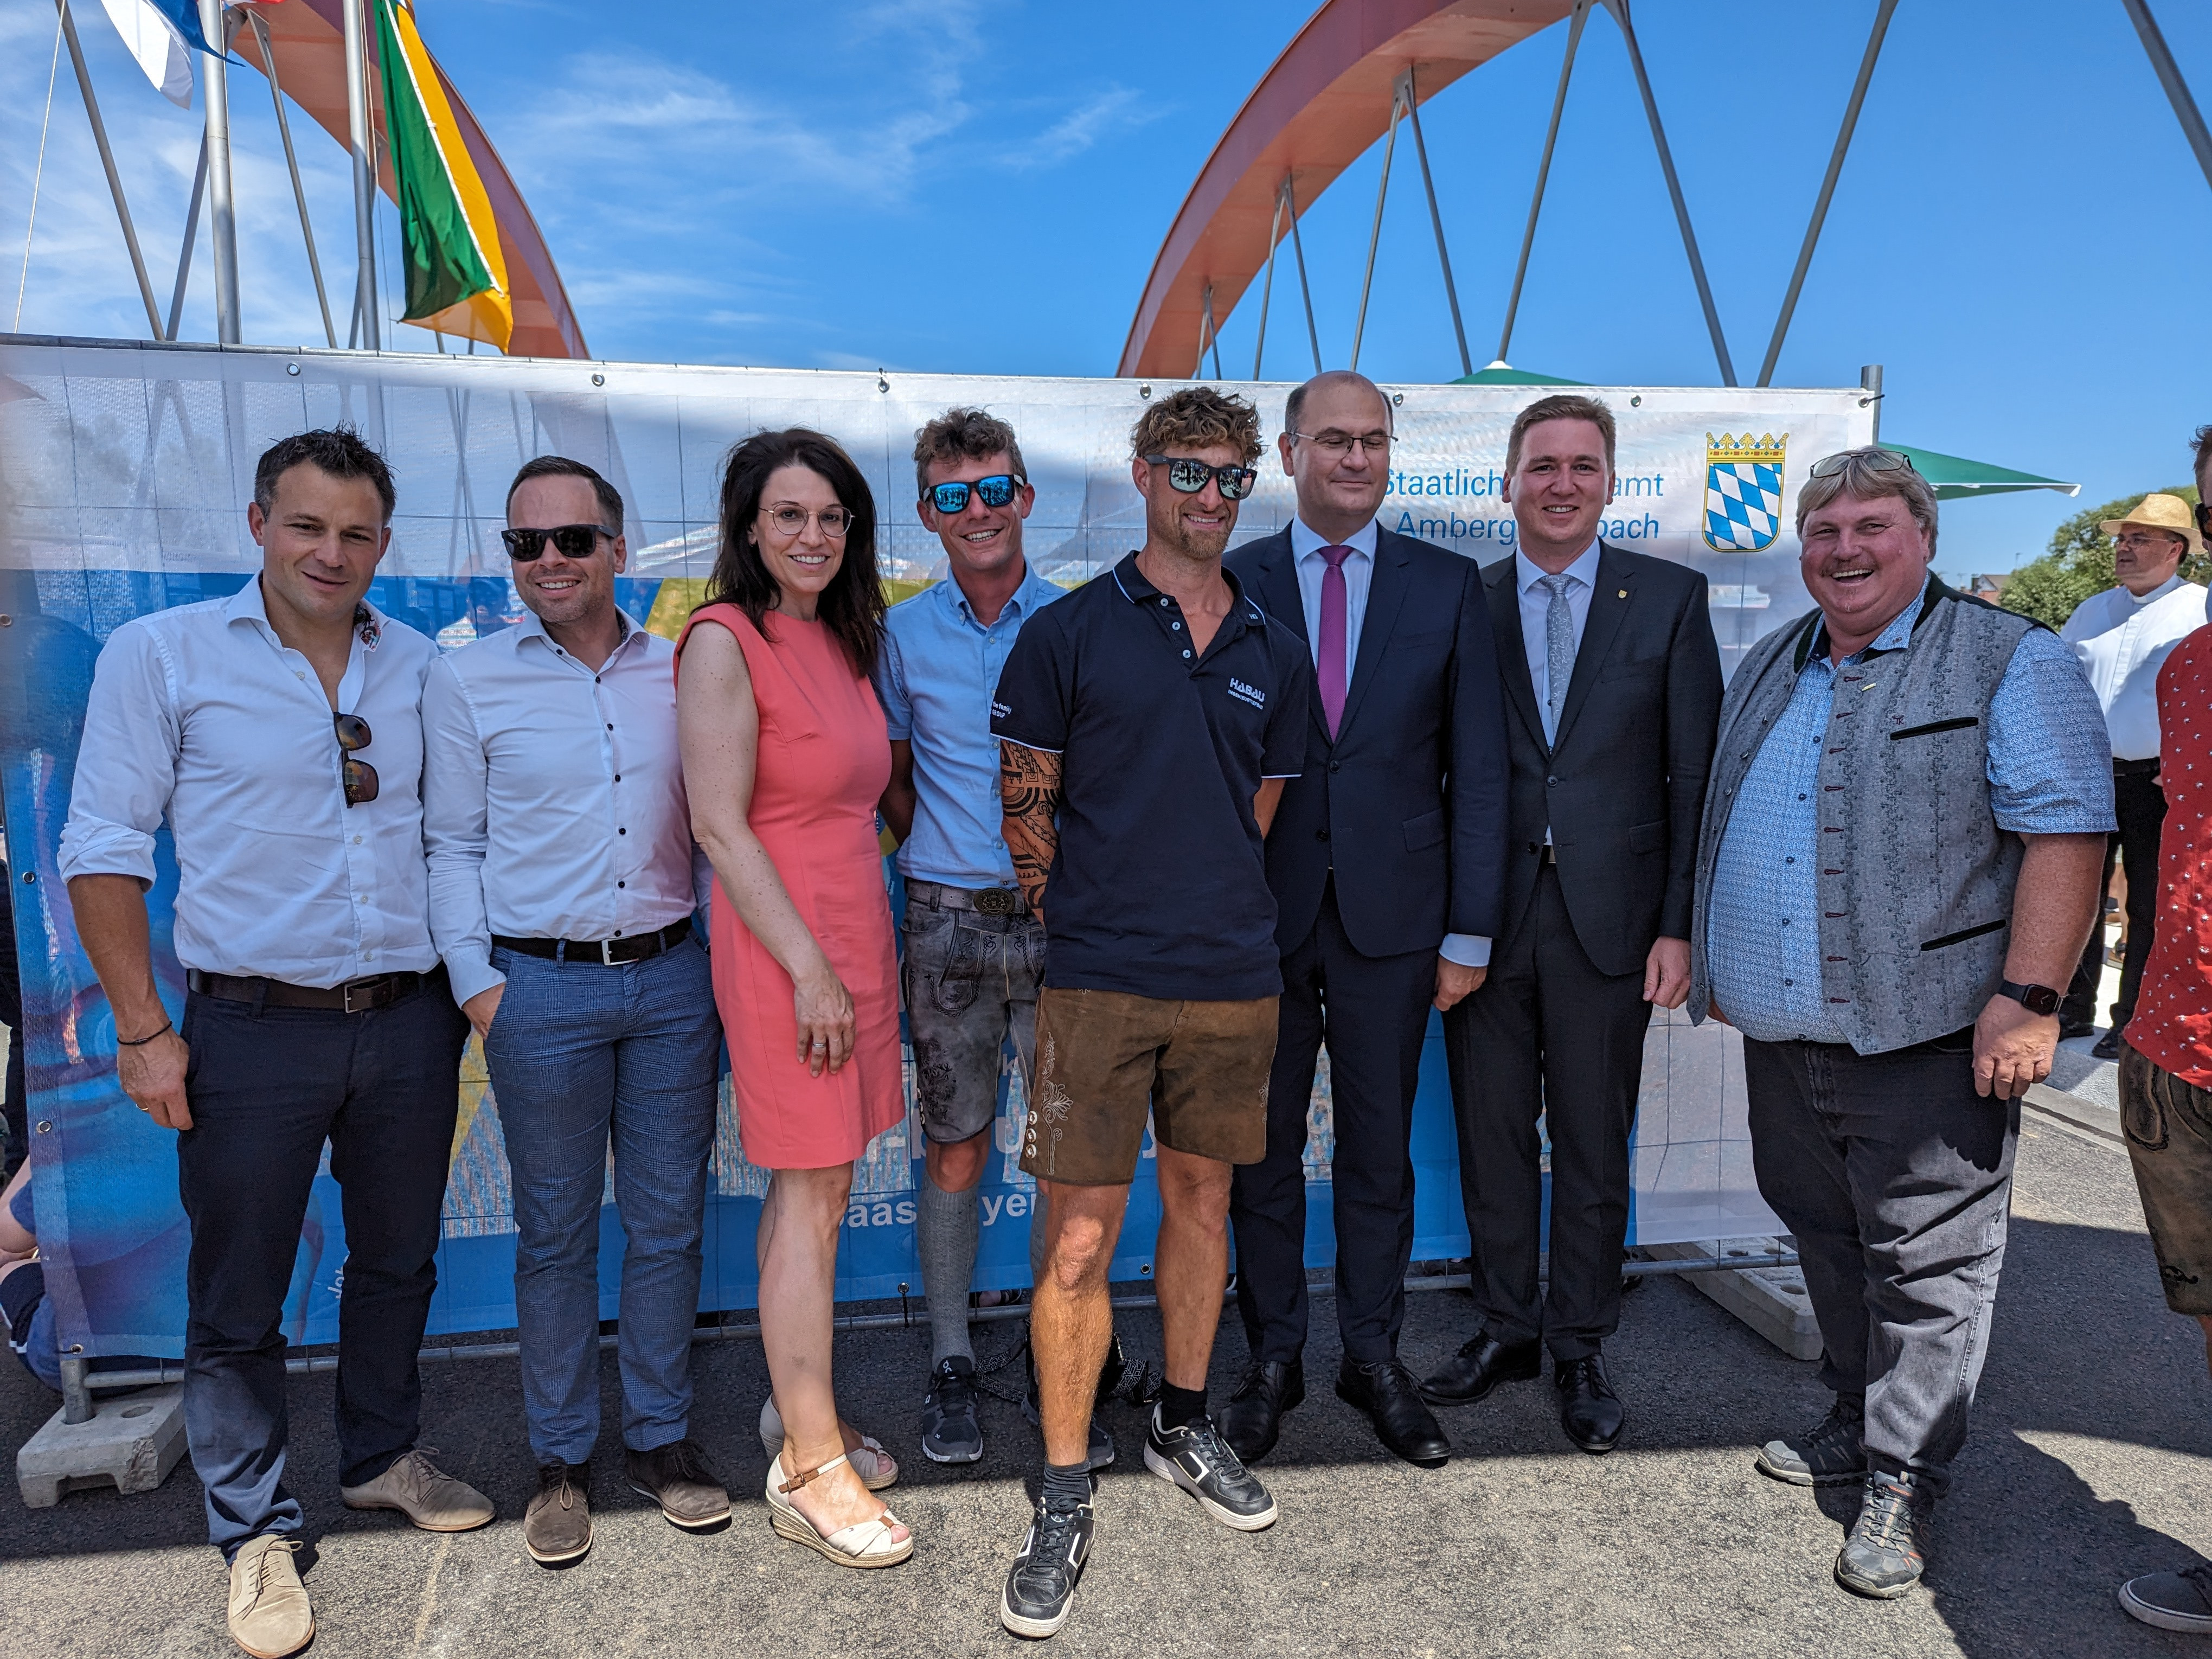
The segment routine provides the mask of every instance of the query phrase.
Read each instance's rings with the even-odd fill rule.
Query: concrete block
[[[58,1411],[19,1450],[16,1460],[19,1487],[27,1507],[52,1507],[70,1491],[110,1484],[126,1493],[155,1490],[180,1460],[186,1447],[179,1382],[117,1395],[95,1395],[95,1414],[89,1422],[67,1425]]]
[[[1800,1269],[1769,1267],[1732,1271],[1717,1270],[1684,1273],[1683,1279],[1775,1346],[1799,1360],[1818,1361],[1824,1345]],[[1657,1259],[1689,1261],[1724,1259],[1729,1255],[1760,1255],[1776,1254],[1784,1247],[1780,1240],[1766,1237],[1644,1246],[1647,1255]]]

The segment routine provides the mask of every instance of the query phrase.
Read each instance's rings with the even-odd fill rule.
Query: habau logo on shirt
[[[1266,698],[1264,691],[1232,677],[1229,683],[1230,693],[1254,707],[1264,708]]]

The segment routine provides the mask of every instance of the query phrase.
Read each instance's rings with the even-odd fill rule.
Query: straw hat
[[[2124,526],[2132,526],[2183,535],[2191,555],[2203,554],[2204,544],[2197,528],[2193,509],[2178,496],[2162,492],[2147,495],[2124,519],[2101,522],[2100,527],[2106,536],[2117,536]]]

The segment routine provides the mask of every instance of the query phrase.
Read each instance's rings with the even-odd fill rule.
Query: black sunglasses
[[[2201,534],[2208,538],[2212,538],[2212,504],[2200,501],[2193,508],[2195,522]]]
[[[1019,474],[997,474],[974,480],[939,483],[924,492],[923,498],[940,514],[950,515],[965,511],[972,495],[980,497],[986,507],[995,509],[1008,506],[1028,481]]]
[[[348,808],[375,800],[380,793],[380,776],[372,763],[353,758],[353,752],[364,749],[373,741],[370,726],[358,715],[339,713],[333,715],[336,735],[342,756],[342,776],[345,802]]]
[[[1153,454],[1141,458],[1149,465],[1167,466],[1170,484],[1181,494],[1197,494],[1204,489],[1209,480],[1217,480],[1223,498],[1237,501],[1248,496],[1259,477],[1255,467],[1233,465],[1212,466],[1195,459]]]
[[[500,532],[509,557],[515,562],[532,562],[542,558],[544,542],[550,538],[562,557],[576,562],[590,556],[596,550],[599,537],[613,538],[617,532],[597,525],[574,524],[545,528],[507,528]]]

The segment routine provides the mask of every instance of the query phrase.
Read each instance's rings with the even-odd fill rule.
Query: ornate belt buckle
[[[994,888],[977,891],[973,896],[974,908],[978,914],[996,916],[1011,916],[1016,913],[1018,896],[1017,890],[1003,888]]]

